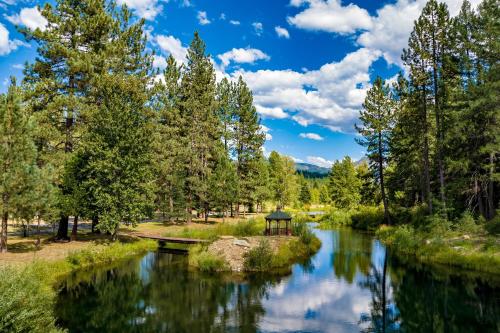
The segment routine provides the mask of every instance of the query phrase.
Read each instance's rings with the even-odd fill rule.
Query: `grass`
[[[416,228],[411,225],[405,225],[392,227],[384,226],[380,227],[376,234],[379,239],[392,249],[400,256],[411,256],[424,263],[448,265],[481,272],[500,274],[500,244],[498,237],[489,235],[482,230],[478,224],[472,225],[468,222],[452,224],[442,220],[433,222],[424,227]]]
[[[172,229],[163,233],[163,236],[172,237],[180,237],[213,240],[217,239],[220,235],[230,235],[238,237],[253,236],[262,235],[263,231],[265,228],[265,222],[263,218],[251,218],[251,219],[238,222],[229,222],[219,223],[215,225],[208,225],[201,227],[186,226],[182,228]]]
[[[53,307],[56,297],[56,288],[58,283],[72,272],[96,265],[105,265],[136,256],[142,253],[155,249],[157,246],[156,242],[149,240],[142,240],[134,241],[128,240],[128,242],[100,243],[82,250],[74,251],[68,255],[65,259],[48,261],[42,259],[16,266],[8,265],[0,268],[0,332],[55,332],[59,330],[55,325],[55,320],[53,312]]]
[[[199,244],[190,248],[189,255],[189,266],[197,269],[201,271],[210,273],[226,271],[228,270],[228,265],[224,258],[212,254],[208,252],[206,244]]]

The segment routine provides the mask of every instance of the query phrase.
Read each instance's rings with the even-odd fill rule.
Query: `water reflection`
[[[320,252],[304,265],[295,265],[290,276],[279,279],[267,276],[251,276],[237,278],[228,276],[208,276],[187,270],[186,256],[161,253],[151,253],[139,260],[130,261],[112,269],[107,269],[72,277],[61,291],[57,304],[59,324],[72,332],[332,332],[496,332],[500,330],[499,308],[499,284],[481,281],[474,277],[458,277],[447,272],[411,267],[398,261],[390,255],[380,243],[365,235],[347,230],[315,231],[323,244]]]

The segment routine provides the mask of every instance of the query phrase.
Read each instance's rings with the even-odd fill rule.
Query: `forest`
[[[306,179],[301,173],[295,174],[294,162],[284,154],[273,152],[267,157],[262,153],[265,139],[249,88],[241,78],[234,83],[226,78],[216,82],[214,67],[199,34],[194,33],[185,64],[178,64],[171,56],[163,73],[152,68],[153,51],[148,48],[143,20],[134,19],[126,7],[119,7],[113,2],[75,2],[61,0],[54,6],[46,5],[42,12],[49,22],[46,30],[21,29],[27,39],[38,44],[38,55],[35,62],[26,64],[24,80],[19,85],[13,78],[7,94],[2,95],[0,113],[1,126],[2,204],[2,251],[6,250],[7,222],[10,218],[22,226],[40,220],[57,226],[56,239],[69,239],[68,218],[74,216],[72,235],[76,238],[78,219],[92,221],[92,229],[115,236],[121,222],[133,225],[159,211],[165,219],[190,222],[193,215],[206,218],[211,214],[238,216],[246,212],[262,211],[266,203],[272,202],[267,208],[324,204],[343,209],[364,206],[384,206],[384,223],[391,224],[397,209],[417,207],[428,215],[453,221],[467,212],[480,220],[491,221],[497,216],[499,181],[498,10],[497,1],[484,0],[476,11],[465,1],[458,16],[451,18],[445,4],[428,1],[416,23],[401,58],[407,70],[390,83],[377,77],[368,93],[356,129],[359,133],[358,143],[366,148],[368,161],[355,166],[349,158],[334,163],[328,179]]]
[[[487,330],[498,326],[498,276],[480,284],[474,279],[500,273],[500,92],[500,6],[498,0],[483,0],[476,8],[465,0],[458,15],[452,17],[446,4],[429,0],[414,23],[407,47],[401,52],[402,71],[392,79],[373,77],[354,127],[355,140],[367,153],[359,162],[348,156],[333,162],[327,174],[318,167],[299,166],[286,151],[265,151],[266,129],[255,106],[253,92],[242,77],[216,76],[216,64],[199,33],[194,31],[185,62],[179,62],[170,54],[162,71],[152,65],[156,52],[151,46],[146,21],[114,0],[58,0],[39,9],[48,24],[44,30],[17,27],[27,41],[36,45],[36,58],[24,65],[22,80],[11,77],[7,92],[0,95],[0,263],[0,331],[44,332],[67,327],[91,327],[97,331],[113,326],[116,310],[108,305],[121,303],[134,310],[121,312],[123,331],[137,331],[141,318],[127,315],[138,312],[156,329],[179,314],[153,317],[143,298],[165,308],[192,311],[195,300],[171,305],[170,292],[202,300],[195,306],[214,310],[198,319],[189,318],[174,327],[196,326],[199,332],[206,332],[222,306],[236,317],[242,309],[230,304],[232,292],[239,297],[242,289],[256,290],[250,318],[245,319],[253,330],[260,326],[257,321],[266,314],[264,296],[278,302],[296,291],[284,289],[287,273],[291,279],[308,275],[324,279],[325,290],[309,290],[311,300],[333,285],[341,291],[347,284],[356,298],[347,308],[355,308],[368,292],[372,298],[352,322],[357,329],[368,322],[367,332],[385,332],[390,322],[394,331],[406,331],[397,325],[431,325],[428,331],[444,332],[425,316],[447,323],[447,305],[440,302],[448,296],[434,296],[433,284],[452,291],[457,304],[467,304],[468,313],[462,324],[458,305],[453,309],[456,328],[483,325]],[[239,258],[253,275],[238,271],[236,281],[218,274],[229,266],[221,254],[207,251],[217,242],[242,250]],[[147,232],[166,237],[195,241],[197,245],[172,249],[185,251],[182,257],[158,252],[158,242],[141,238]],[[267,213],[275,211],[287,221],[285,235],[281,235],[277,218],[277,238],[267,234]],[[418,312],[419,323],[401,320],[414,316],[413,299],[434,304],[437,313]],[[107,313],[103,320],[81,319],[73,311],[99,316],[104,307]],[[319,314],[308,308],[292,316],[315,320]],[[409,286],[416,284],[430,296],[424,300]],[[176,278],[195,286],[187,294]],[[90,269],[108,267],[111,271],[92,275]],[[268,279],[264,274],[278,267],[284,270]],[[221,304],[214,303],[209,293],[221,294]],[[154,285],[142,273],[150,267]],[[484,305],[487,310],[476,318],[476,308]],[[131,290],[132,297],[123,303],[119,299]],[[88,291],[93,298],[81,297]],[[93,300],[103,303],[94,308]]]

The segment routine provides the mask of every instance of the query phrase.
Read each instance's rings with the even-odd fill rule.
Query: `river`
[[[452,269],[414,265],[401,262],[372,236],[348,229],[330,230],[313,230],[323,243],[318,253],[307,262],[294,265],[290,275],[282,277],[259,275],[240,277],[226,275],[212,276],[187,270],[187,256],[162,252],[149,253],[143,257],[121,263],[113,268],[101,268],[74,274],[62,285],[56,305],[58,325],[72,332],[187,332],[191,333],[220,332],[483,332],[500,332],[500,278],[456,271]]]

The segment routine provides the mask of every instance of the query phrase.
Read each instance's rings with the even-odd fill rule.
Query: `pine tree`
[[[149,94],[141,77],[134,75],[111,74],[102,76],[96,84],[98,93],[97,98],[102,102],[90,119],[88,127],[77,153],[83,164],[81,169],[83,186],[91,199],[99,220],[97,227],[101,232],[109,232],[115,240],[120,222],[133,225],[152,214],[153,202],[153,177],[151,165],[152,155],[152,137],[153,129],[152,116],[146,107]]]
[[[16,82],[13,78],[7,94],[0,96],[0,191],[1,200],[0,203],[1,223],[0,246],[0,252],[7,252],[7,224],[9,218],[30,218],[33,216],[26,216],[26,208],[33,200],[32,193],[38,182],[38,168],[36,164],[36,148],[33,139],[33,122],[21,105],[21,97],[20,89],[16,86]]]
[[[235,164],[230,160],[226,154],[221,153],[216,165],[215,169],[211,174],[209,181],[211,190],[209,196],[209,200],[211,208],[216,208],[221,212],[224,219],[228,210],[230,207],[237,193],[237,178]]]
[[[252,204],[254,200],[254,196],[258,183],[257,179],[258,175],[258,161],[265,138],[260,127],[260,120],[253,104],[252,92],[240,76],[235,87],[235,117],[233,138],[234,142],[234,151],[237,163],[238,187],[238,208],[240,202],[246,205]],[[237,214],[239,210],[237,207]]]
[[[331,173],[329,177],[329,190],[332,203],[339,208],[351,208],[359,204],[361,197],[360,192],[361,182],[357,175],[354,165],[350,157],[346,156],[342,161],[336,161],[332,166]]]
[[[184,173],[183,164],[188,152],[185,151],[185,138],[182,131],[184,127],[183,119],[180,114],[180,102],[181,98],[180,89],[181,68],[176,63],[174,58],[171,55],[167,60],[167,66],[164,72],[164,82],[157,84],[156,91],[153,95],[153,108],[155,109],[156,121],[156,125],[154,145],[155,157],[156,189],[156,207],[164,213],[168,211],[168,218],[170,219],[175,216],[185,217],[185,205],[183,193],[184,187]]]
[[[208,183],[211,173],[215,166],[218,150],[222,144],[220,140],[220,128],[216,113],[215,86],[215,73],[209,57],[205,53],[205,44],[196,32],[188,50],[187,65],[182,77],[181,90],[182,99],[180,105],[180,111],[184,126],[183,130],[186,141],[187,154],[184,165],[186,177],[185,182],[185,190],[187,221],[191,222],[192,210],[196,204],[198,211],[203,210],[208,213],[210,187]]]
[[[372,171],[380,186],[380,191],[384,208],[384,215],[385,221],[389,224],[391,223],[386,192],[386,186],[384,180],[384,169],[388,162],[390,135],[393,125],[393,102],[390,93],[389,86],[379,77],[377,77],[372,88],[368,92],[363,105],[364,110],[360,111],[360,116],[361,126],[356,126],[356,128],[363,138],[357,140],[361,145],[367,148],[367,153]]]
[[[72,196],[65,191],[71,187],[62,184],[66,161],[77,147],[84,130],[84,125],[88,117],[88,110],[98,106],[98,102],[91,96],[95,91],[93,86],[95,79],[106,73],[117,71],[147,75],[149,58],[142,55],[144,49],[143,20],[132,23],[131,14],[126,8],[118,9],[115,1],[91,0],[57,0],[55,7],[48,3],[41,11],[48,23],[45,30],[24,30],[27,39],[35,41],[38,45],[38,55],[35,62],[25,69],[25,81],[27,89],[26,99],[38,119],[37,144],[42,153],[41,161],[53,163],[59,176],[56,180],[61,189],[62,208],[66,200],[63,196]],[[57,239],[67,239],[69,212],[62,209]]]

